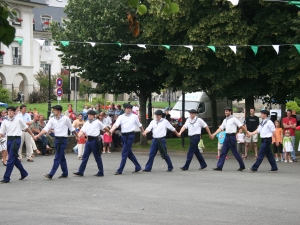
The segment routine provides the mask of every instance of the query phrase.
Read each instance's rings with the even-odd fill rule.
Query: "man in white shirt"
[[[21,142],[18,154],[21,161],[22,157],[22,152],[24,141],[26,145],[26,153],[27,161],[29,162],[33,162],[32,155],[33,153],[32,138],[29,134],[28,132],[23,131],[22,134],[21,138]],[[32,125],[32,121],[31,117],[29,113],[26,113],[27,109],[26,105],[21,105],[20,107],[21,113],[20,113],[16,116],[21,119],[28,127]]]
[[[232,108],[228,107],[224,108],[226,118],[224,119],[222,124],[221,125],[213,135],[212,133],[211,139],[212,139],[220,132],[224,130],[226,131],[226,136],[225,140],[223,144],[222,151],[219,159],[216,168],[213,168],[213,170],[218,171],[222,171],[226,156],[227,156],[229,150],[230,148],[234,156],[239,163],[240,167],[237,171],[242,171],[246,168],[245,167],[244,163],[237,149],[236,133],[238,128],[242,128],[247,134],[247,129],[237,118],[232,116]]]
[[[132,108],[133,106],[129,104],[124,104],[125,112],[125,113],[118,117],[115,123],[111,129],[110,131],[111,135],[121,124],[122,140],[123,147],[122,152],[122,158],[119,169],[116,171],[115,175],[121,175],[125,166],[127,158],[128,158],[134,163],[135,167],[135,171],[132,172],[134,173],[138,173],[141,169],[141,167],[137,160],[132,151],[132,144],[133,146],[135,136],[134,131],[136,126],[140,127],[141,132],[144,132],[142,125],[139,121],[138,116],[132,113]]]
[[[173,168],[173,166],[170,158],[168,154],[167,153],[166,142],[165,138],[167,130],[168,129],[175,133],[178,137],[179,135],[173,126],[167,120],[162,118],[163,112],[162,110],[158,110],[155,112],[156,118],[157,119],[152,120],[149,125],[143,133],[144,137],[148,133],[152,131],[153,138],[152,143],[150,148],[149,159],[147,163],[143,172],[151,172],[153,163],[158,150],[160,151],[161,155],[161,156],[166,162],[168,166],[168,172],[172,172]]]
[[[29,133],[33,138],[33,135],[31,131],[25,123],[19,118],[15,116],[16,107],[11,106],[7,107],[8,115],[8,117],[2,122],[0,130],[0,138],[2,138],[6,133],[7,137],[7,148],[9,156],[8,158],[6,170],[3,179],[0,183],[8,183],[10,180],[10,176],[15,165],[18,168],[21,174],[21,178],[18,180],[22,180],[29,175],[28,174],[27,172],[23,167],[21,163],[18,158],[18,151],[21,141],[22,131],[29,132]]]
[[[271,166],[271,168],[270,172],[277,172],[278,168],[272,152],[270,146],[272,142],[272,136],[274,137],[276,144],[280,144],[278,142],[282,140],[276,140],[275,129],[276,131],[274,124],[271,120],[268,119],[268,115],[270,114],[268,110],[261,110],[261,118],[262,120],[259,126],[256,130],[252,132],[248,132],[248,136],[251,136],[260,133],[261,141],[261,145],[256,162],[253,164],[252,168],[248,169],[252,172],[256,172],[262,162],[264,157],[266,156]]]
[[[67,145],[68,130],[70,130],[70,132],[74,132],[77,138],[77,133],[71,123],[71,120],[66,116],[62,115],[62,106],[58,105],[52,107],[54,115],[54,117],[50,119],[46,125],[43,129],[39,134],[35,136],[35,140],[36,139],[40,138],[43,134],[45,134],[50,131],[49,130],[53,129],[55,134],[55,145],[56,151],[55,155],[54,162],[51,172],[49,174],[45,174],[43,175],[47,178],[51,180],[54,175],[60,164],[62,171],[62,175],[58,178],[67,178],[68,176],[68,171],[67,164],[65,156],[65,149]]]
[[[107,127],[111,128],[112,122],[111,117],[110,119],[110,115],[109,117],[105,112],[101,112],[100,115],[103,119],[102,123]]]
[[[101,155],[102,150],[103,146],[101,144],[99,140],[100,130],[104,130],[108,132],[109,132],[109,129],[105,127],[103,123],[99,120],[95,118],[96,112],[93,110],[91,110],[87,112],[88,116],[88,120],[87,121],[83,126],[78,134],[78,138],[79,138],[83,135],[87,137],[88,139],[85,146],[84,153],[82,158],[82,162],[77,172],[72,173],[77,176],[83,176],[90,154],[93,152],[94,157],[98,167],[98,173],[93,176],[102,177],[104,176],[103,165]]]
[[[197,111],[194,109],[190,110],[189,109],[190,117],[186,121],[184,125],[181,129],[179,133],[179,137],[187,128],[188,130],[188,135],[190,138],[190,144],[187,155],[187,159],[185,164],[183,167],[179,168],[184,171],[188,170],[194,154],[197,158],[200,164],[200,170],[204,169],[208,166],[207,165],[202,155],[199,150],[198,145],[198,144],[200,140],[201,132],[202,128],[205,128],[210,137],[211,133],[209,128],[205,122],[200,118],[196,117]]]

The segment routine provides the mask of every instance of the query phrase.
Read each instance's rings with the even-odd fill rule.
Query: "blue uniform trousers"
[[[127,158],[128,158],[134,163],[135,167],[135,171],[141,170],[141,167],[136,158],[132,152],[132,146],[134,142],[135,135],[133,134],[131,134],[126,136],[122,135],[122,142],[123,146],[122,151],[122,158],[119,169],[117,171],[118,173],[122,173],[126,163]]]
[[[253,171],[257,171],[264,158],[264,156],[266,156],[271,166],[271,170],[275,171],[279,169],[278,168],[272,152],[270,146],[272,142],[272,138],[265,138],[267,139],[262,139],[261,144],[260,151],[259,149],[258,157],[255,163],[253,164],[252,169]]]
[[[188,170],[194,154],[198,160],[200,164],[200,167],[203,168],[207,167],[207,165],[202,155],[199,150],[198,145],[198,144],[200,140],[200,135],[195,135],[190,137],[190,144],[187,155],[187,159],[185,164],[182,168],[186,170]]]
[[[3,180],[8,181],[10,181],[10,177],[13,169],[15,165],[18,168],[22,177],[26,177],[28,174],[26,170],[23,167],[21,163],[16,155],[13,150],[13,145],[15,140],[16,144],[16,149],[19,149],[21,141],[21,139],[17,139],[13,140],[7,140],[7,148],[9,157],[8,158],[6,170],[4,175]]]
[[[158,147],[158,140],[154,139],[153,138],[152,143],[150,148],[149,159],[145,167],[145,170],[150,171],[152,170],[152,167],[154,160],[155,157],[159,148]],[[170,155],[166,154],[165,159],[166,162],[168,166],[168,170],[171,171],[173,170],[173,166],[169,156]],[[166,142],[165,138],[162,138],[161,141],[165,149],[167,149],[166,146]]]
[[[101,150],[102,152],[102,149],[100,149],[99,150],[97,142],[100,140],[95,139],[93,140],[87,141],[85,146],[84,153],[82,158],[82,162],[79,168],[78,172],[82,175],[83,175],[86,168],[86,167],[90,154],[93,152],[94,157],[98,167],[98,175],[103,176],[104,176],[104,173],[102,159],[100,153]]]
[[[65,149],[67,145],[67,138],[63,138],[59,139],[60,138],[55,138],[55,142],[54,140],[56,151],[54,161],[54,163],[51,171],[49,174],[53,177],[57,170],[60,164],[61,167],[62,173],[62,176],[68,176],[68,171],[67,164],[65,156]]]
[[[233,136],[226,135],[226,137],[224,141],[222,149],[219,160],[218,159],[217,167],[222,169],[227,155],[230,148],[234,156],[238,162],[240,166],[240,168],[245,168],[244,162],[243,161],[238,151],[237,150],[237,146],[236,137],[235,135]]]

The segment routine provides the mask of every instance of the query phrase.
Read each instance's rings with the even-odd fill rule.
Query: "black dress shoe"
[[[168,168],[167,172],[173,172],[173,169],[171,169],[169,170]]]
[[[249,171],[255,173],[253,172],[257,172],[257,170],[253,170],[252,168],[248,168]]]
[[[105,175],[96,174],[92,176],[100,177],[103,177]]]
[[[77,176],[82,176],[80,177],[84,176],[78,172],[74,172],[73,174]]]
[[[9,181],[1,180],[0,183],[1,184],[9,183]]]
[[[136,170],[131,173],[137,173],[141,171],[141,169],[137,170]]]
[[[121,173],[117,172],[115,172],[115,175],[123,175]]]
[[[149,170],[142,170],[142,172],[152,172]]]
[[[67,178],[69,176],[62,175],[58,177],[59,179],[62,178]]]
[[[52,179],[53,176],[49,174],[44,174],[45,177],[49,179]]]
[[[215,167],[217,168],[213,168],[214,171],[222,171],[222,168],[221,168]]]
[[[187,171],[188,170],[182,167],[179,168],[183,171]]]
[[[268,171],[273,173],[275,172],[278,172],[278,168],[277,170],[272,170]]]
[[[294,162],[299,162],[295,159],[291,160]]]
[[[241,171],[245,170],[245,168],[240,168],[236,171]]]
[[[21,180],[25,179],[28,175],[24,176],[20,176],[22,177],[18,180]]]
[[[198,169],[201,170],[203,170],[208,167],[206,166]]]

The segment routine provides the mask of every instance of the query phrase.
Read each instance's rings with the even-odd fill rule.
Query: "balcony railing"
[[[3,55],[0,55],[0,64],[3,64]]]
[[[21,55],[18,55],[18,57],[13,56],[13,65],[22,65],[21,62]]]
[[[48,31],[50,27],[50,25],[48,24],[43,24],[42,27],[43,27],[43,31]]]

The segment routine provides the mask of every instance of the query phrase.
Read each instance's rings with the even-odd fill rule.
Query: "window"
[[[49,64],[41,64],[40,67],[42,67],[44,71],[45,74],[49,74]]]
[[[12,51],[13,65],[21,65],[21,55],[20,48],[18,47],[12,47]]]
[[[46,31],[50,28],[50,24],[52,20],[52,19],[51,17],[47,15],[43,15],[41,18],[43,30]]]
[[[12,25],[17,26],[21,26],[21,22],[23,21],[21,18],[21,14],[19,10],[15,9],[11,10],[13,11],[17,14],[15,16],[18,18],[16,20],[12,20]]]
[[[45,46],[50,46],[50,41],[49,40],[45,40],[44,45]]]
[[[199,105],[198,109],[198,113],[204,113],[206,109],[205,108],[205,103],[203,102],[202,101]]]

